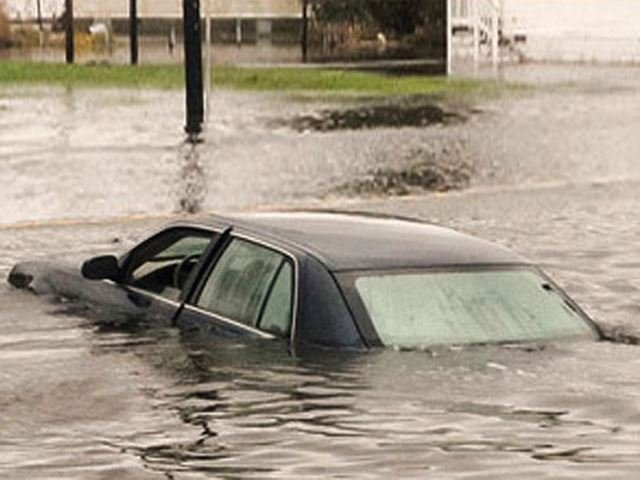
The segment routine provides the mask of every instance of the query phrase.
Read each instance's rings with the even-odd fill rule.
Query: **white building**
[[[526,57],[534,60],[585,61],[640,61],[640,0],[504,0],[504,11],[505,29],[507,34],[517,32],[526,34],[527,42],[521,47]]]
[[[11,18],[20,19],[33,19],[37,18],[37,4],[38,0],[0,0],[0,3],[4,3],[7,12]],[[64,0],[40,0],[40,4],[42,9],[42,15],[47,18],[50,18],[54,15],[60,15],[64,9]]]

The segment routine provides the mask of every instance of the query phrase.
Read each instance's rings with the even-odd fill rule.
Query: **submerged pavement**
[[[0,90],[0,243],[0,276],[20,259],[49,258],[77,261],[95,254],[122,251],[177,211],[222,211],[287,206],[345,208],[417,216],[507,245],[540,263],[608,331],[628,340],[640,339],[640,253],[637,248],[640,175],[635,167],[640,149],[640,77],[636,69],[543,69],[506,72],[514,78],[538,78],[546,87],[476,105],[479,111],[458,124],[302,133],[272,120],[292,118],[343,105],[296,100],[280,96],[217,92],[205,143],[195,153],[181,143],[182,98],[175,92]],[[50,303],[13,289],[0,284],[0,473],[6,478],[65,479],[146,478],[378,478],[382,476],[452,478],[632,478],[639,467],[640,379],[638,347],[616,343],[558,345],[539,351],[487,348],[421,353],[384,352],[367,355],[329,355],[299,360],[276,348],[227,342],[204,345],[171,329],[115,329],[95,324],[65,303]],[[366,177],[372,169],[402,169],[426,158],[449,165],[465,162],[473,170],[466,188],[437,194],[362,198],[334,187]]]
[[[635,131],[640,118],[640,91],[633,79],[639,71],[632,68],[586,69],[581,75],[547,67],[507,70],[506,78],[544,83],[538,90],[522,92],[468,106],[441,105],[442,113],[411,105],[411,101],[398,113],[366,102],[360,111],[347,101],[316,101],[285,96],[221,91],[214,92],[205,142],[194,149],[184,144],[182,92],[172,91],[106,90],[33,87],[0,89],[0,171],[4,186],[0,192],[0,224],[68,218],[100,218],[129,215],[165,215],[183,211],[243,209],[308,202],[334,195],[336,186],[366,178],[377,169],[406,169],[427,160],[446,165],[466,165],[473,169],[470,188],[512,185],[525,189],[529,186],[638,178],[635,160],[640,155],[640,138]],[[386,126],[379,119],[392,115],[416,122],[415,111],[424,112],[427,127],[397,128]],[[351,115],[338,115],[337,127],[322,131],[322,118],[336,119],[335,111],[352,111]],[[368,119],[359,124],[378,128],[344,129],[341,122],[354,126],[361,115]],[[308,125],[320,121],[320,131],[299,126]]]

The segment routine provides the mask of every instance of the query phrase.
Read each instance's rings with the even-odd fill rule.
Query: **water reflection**
[[[275,463],[242,460],[249,448],[260,449],[265,458],[285,446],[288,430],[298,435],[353,436],[358,431],[339,424],[340,419],[353,415],[352,406],[353,391],[359,388],[351,362],[357,358],[347,354],[341,363],[339,355],[323,356],[303,360],[291,357],[283,345],[262,341],[240,343],[227,339],[203,339],[167,330],[148,329],[130,333],[100,330],[95,337],[94,346],[98,355],[126,354],[119,344],[125,343],[129,354],[132,349],[162,375],[173,379],[170,387],[153,393],[157,408],[175,413],[190,433],[186,437],[184,431],[166,432],[162,439],[156,439],[156,435],[112,443],[113,448],[138,456],[150,470],[164,472],[214,473],[218,475],[259,476],[277,476],[282,467]],[[134,340],[127,337],[155,338],[152,342]]]
[[[382,352],[360,355],[310,351],[307,357],[291,357],[282,345],[261,341],[241,343],[227,339],[205,341],[182,334],[161,334],[152,342],[130,342],[137,355],[171,380],[171,387],[153,392],[156,408],[174,412],[188,430],[165,431],[162,439],[147,438],[113,444],[122,451],[137,455],[148,469],[161,472],[258,478],[340,475],[359,477],[393,470],[396,475],[413,476],[434,469],[448,471],[454,479],[482,470],[493,478],[510,478],[501,474],[506,464],[516,465],[523,476],[535,472],[525,459],[548,463],[604,465],[633,466],[630,450],[640,453],[628,443],[638,432],[638,428],[624,423],[628,415],[635,415],[640,404],[637,393],[626,392],[626,402],[616,401],[617,394],[599,382],[616,371],[616,363],[605,359],[617,350],[606,344],[560,344],[541,349],[489,347],[439,350],[434,352]],[[93,339],[105,355],[117,345],[100,335]],[[602,401],[617,403],[617,411],[601,409]],[[585,374],[585,366],[597,362],[599,371]],[[629,358],[636,353],[623,347],[617,354]],[[626,381],[638,382],[640,376],[627,373]]]
[[[73,137],[75,116],[77,112],[76,98],[72,87],[68,85],[63,88],[63,90],[59,100],[61,105],[62,115],[60,116],[55,135],[59,140],[59,147],[62,154],[70,150],[72,146],[71,142]]]
[[[207,186],[205,168],[201,156],[204,146],[198,139],[189,139],[179,148],[179,157],[181,162],[178,197],[177,213],[181,213],[194,214],[200,212],[207,195]]]
[[[296,45],[243,45],[240,49],[237,45],[213,44],[213,50],[212,61],[216,64],[237,64],[263,62],[282,63],[296,63],[300,61],[300,48]],[[139,38],[140,48],[139,54],[141,63],[157,64],[183,64],[183,47],[181,43],[174,46],[173,50],[168,48],[167,39],[163,37],[147,37],[143,36]],[[76,52],[76,59],[78,63],[111,64],[128,64],[130,60],[130,54],[127,39],[118,39],[111,49],[83,49]],[[57,48],[13,48],[11,49],[0,49],[0,59],[11,59],[52,62],[64,62],[64,50]]]

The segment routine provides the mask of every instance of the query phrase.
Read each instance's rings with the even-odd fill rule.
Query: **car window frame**
[[[533,264],[525,263],[507,263],[503,264],[467,264],[412,268],[382,269],[364,269],[336,272],[337,280],[365,340],[370,347],[381,348],[386,347],[380,338],[368,311],[355,285],[355,281],[362,275],[383,274],[409,274],[419,272],[441,273],[466,272],[509,271],[527,269],[538,275],[551,286],[554,291],[574,310],[577,316],[591,328],[596,339],[602,339],[603,335],[601,329],[594,321],[580,306],[539,267]]]
[[[209,262],[198,274],[198,282],[193,287],[184,301],[184,307],[227,324],[235,328],[239,328],[263,338],[274,339],[285,339],[293,346],[297,332],[299,301],[300,278],[299,271],[299,262],[296,255],[280,246],[252,235],[231,230],[222,245],[217,248]],[[272,292],[273,287],[284,262],[279,267],[277,274],[269,285],[267,294],[261,306],[257,327],[251,326],[237,320],[232,319],[197,306],[195,302],[201,293],[210,276],[226,250],[234,239],[242,240],[275,252],[283,256],[285,261],[289,262],[292,268],[292,282],[293,286],[290,325],[288,337],[281,337],[259,328],[264,310]]]
[[[223,240],[228,229],[202,226],[198,225],[176,225],[161,229],[140,242],[119,258],[118,262],[120,272],[116,284],[124,288],[153,299],[163,301],[179,308],[182,307],[189,292],[194,286],[193,278],[198,278],[203,268],[206,264],[209,258]],[[208,244],[195,267],[194,265],[192,280],[187,280],[184,285],[177,300],[170,299],[155,292],[144,289],[133,285],[127,282],[134,256],[139,251],[143,252],[160,237],[172,231],[189,231],[204,234],[211,234],[211,238]]]

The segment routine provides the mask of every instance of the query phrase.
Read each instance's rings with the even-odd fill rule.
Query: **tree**
[[[367,0],[317,0],[313,5],[314,12],[317,19],[322,22],[339,22],[358,23],[370,20],[368,13]]]
[[[402,35],[406,35],[414,33],[417,27],[424,24],[425,18],[425,14],[424,7],[426,2],[418,0],[371,0],[369,4],[371,15],[382,31],[388,34]]]
[[[409,35],[415,33],[417,29],[431,23],[437,23],[442,21],[445,14],[446,0],[320,0],[313,6],[316,17],[321,21],[346,21],[350,23],[372,23],[380,30],[386,34],[400,36]]]
[[[7,47],[11,45],[11,35],[10,20],[6,12],[4,2],[0,0],[0,47]]]

